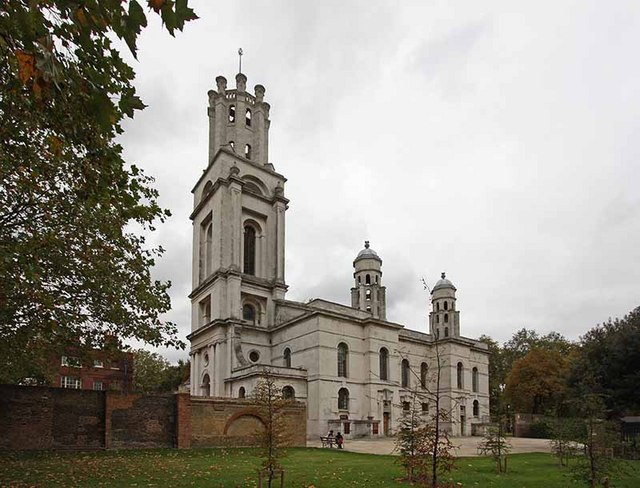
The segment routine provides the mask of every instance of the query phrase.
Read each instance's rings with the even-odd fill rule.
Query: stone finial
[[[256,101],[261,102],[263,101],[265,92],[265,88],[263,85],[259,84],[254,87],[254,89],[256,100]]]
[[[367,250],[370,246],[370,242],[367,240],[366,239],[364,246]]]
[[[238,73],[235,78],[236,80],[236,88],[238,92],[244,92],[246,91],[246,87],[247,77],[242,73]]]
[[[230,167],[229,172],[230,175],[232,176],[236,176],[238,175],[240,171],[236,164],[234,162],[234,165]]]
[[[446,276],[444,271],[443,273],[442,271],[441,275],[441,279],[445,279]]]
[[[220,95],[224,95],[226,91],[227,83],[227,79],[223,76],[218,76],[217,78],[216,76],[216,81],[218,92]]]

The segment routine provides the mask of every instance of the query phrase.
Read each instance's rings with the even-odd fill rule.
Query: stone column
[[[190,358],[190,393],[195,396],[195,384],[196,380],[195,361],[195,356],[194,352],[190,352],[189,354]]]
[[[215,396],[216,380],[215,376],[215,372],[216,372],[214,363],[215,361],[215,345],[211,343],[208,347],[209,359],[208,369],[210,380],[210,396]]]
[[[274,203],[274,207],[276,215],[276,282],[281,283],[285,283],[285,218],[286,204],[282,200],[278,200]]]

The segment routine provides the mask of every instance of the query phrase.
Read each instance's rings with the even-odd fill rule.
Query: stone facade
[[[242,398],[250,395],[262,372],[268,368],[290,395],[307,404],[307,436],[314,438],[330,429],[342,431],[347,437],[392,435],[412,390],[435,391],[436,354],[440,357],[440,390],[444,408],[451,411],[453,420],[447,427],[455,435],[471,435],[473,425],[481,424],[489,414],[487,345],[461,335],[454,285],[443,275],[432,291],[428,333],[415,332],[387,319],[387,295],[382,280],[382,260],[367,242],[354,261],[354,279],[349,306],[318,299],[303,303],[286,300],[284,227],[289,200],[284,195],[285,178],[268,161],[269,106],[264,100],[265,88],[257,84],[254,95],[246,92],[246,76],[236,75],[236,89],[227,89],[226,78],[217,77],[217,90],[209,92],[210,139],[208,164],[193,189],[193,271],[191,347],[191,394],[200,397]]]

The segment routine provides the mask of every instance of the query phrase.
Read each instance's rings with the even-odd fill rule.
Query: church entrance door
[[[388,412],[384,412],[383,415],[383,432],[384,436],[389,436],[390,418],[390,413]]]

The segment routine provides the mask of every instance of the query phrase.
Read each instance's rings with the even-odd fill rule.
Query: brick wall
[[[198,398],[183,394],[148,395],[41,387],[0,385],[0,450],[74,449],[130,448],[243,446],[254,445],[256,431],[262,430],[262,419],[250,399],[212,398]],[[304,404],[296,403],[287,407],[284,417],[291,445],[304,446],[306,441],[306,409]]]
[[[191,414],[190,423],[192,447],[237,446],[250,446],[256,444],[256,433],[262,430],[263,421],[258,410],[252,404],[250,399],[224,398],[209,398],[191,397]],[[287,407],[284,416],[285,429],[288,435],[290,446],[306,446],[306,440],[306,421],[306,409],[304,404],[296,403]]]
[[[49,388],[0,385],[0,449],[19,449],[23,450],[40,449],[92,449],[104,447],[104,393],[100,392]]]

